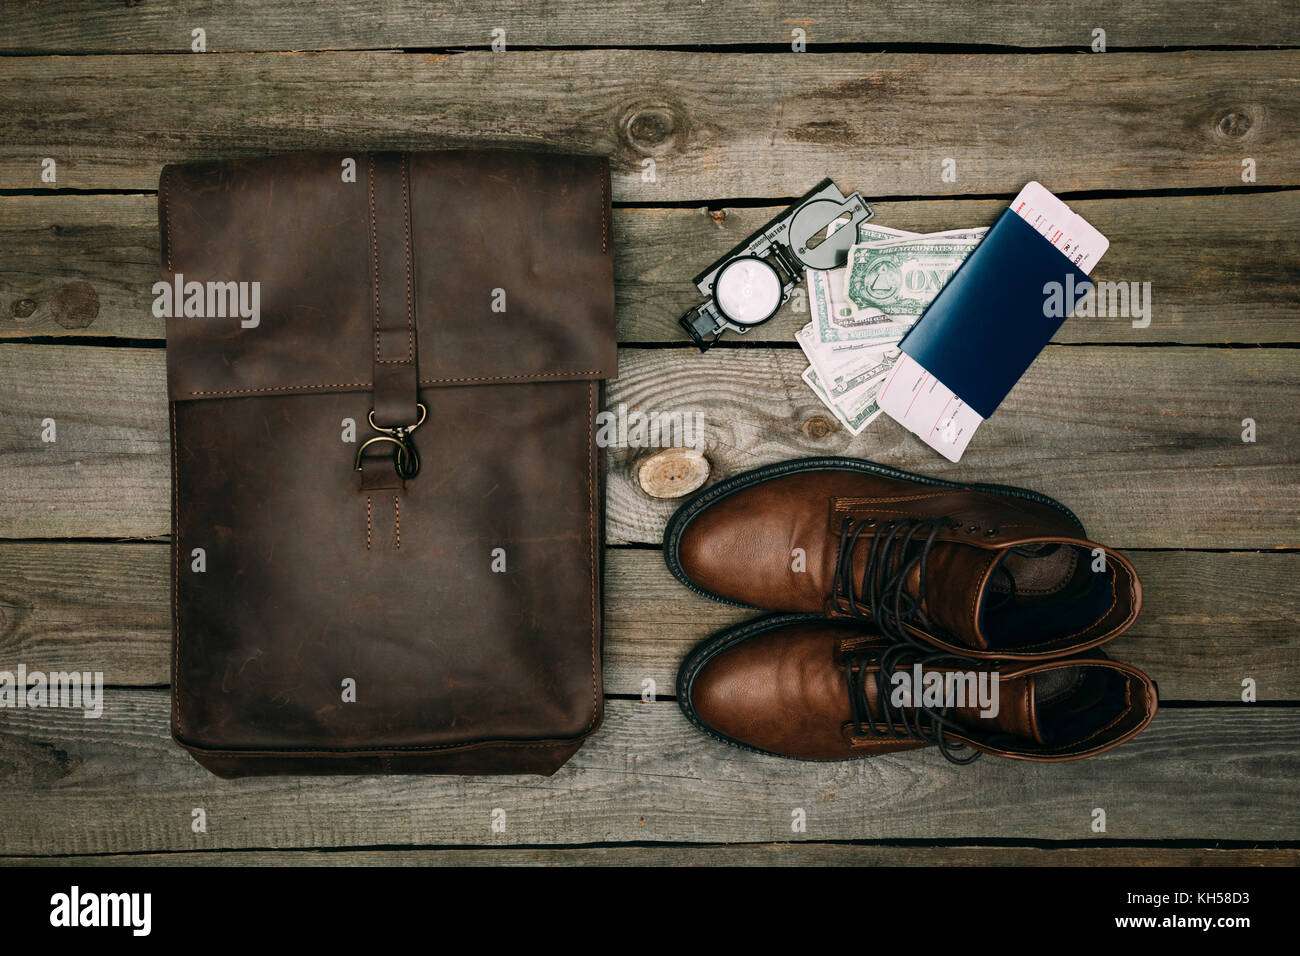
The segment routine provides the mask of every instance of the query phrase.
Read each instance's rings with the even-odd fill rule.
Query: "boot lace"
[[[876,657],[848,656],[844,668],[854,728],[860,737],[869,731],[874,736],[916,740],[935,745],[949,762],[960,765],[968,764],[982,756],[980,751],[948,738],[945,731],[961,727],[950,718],[952,707],[923,707],[919,702],[922,688],[912,687],[912,706],[895,707],[891,700],[894,674],[906,659],[906,666],[933,664],[941,660],[948,665],[966,663],[979,667],[975,661],[944,652],[934,652],[921,656],[908,644],[898,643],[890,646]],[[873,678],[876,685],[876,711],[874,715],[868,699],[868,682],[872,662],[879,664]]]

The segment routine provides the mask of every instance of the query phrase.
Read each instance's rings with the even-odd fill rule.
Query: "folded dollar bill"
[[[927,234],[911,233],[867,222],[858,226],[858,243],[852,247],[845,268],[827,271],[807,270],[806,277],[811,321],[795,335],[810,364],[803,374],[804,381],[855,437],[879,414],[876,397],[899,357],[898,342],[987,231],[981,227]]]
[[[804,380],[823,403],[849,431],[854,437],[859,434],[881,413],[875,398],[881,383],[877,383],[868,390],[858,390],[852,402],[848,404],[833,402],[818,377],[814,368],[810,365],[802,374]]]
[[[835,350],[817,342],[811,322],[797,333],[796,338],[831,398],[837,400],[860,387],[871,383],[889,371],[897,354],[896,343],[888,343],[871,349]]]

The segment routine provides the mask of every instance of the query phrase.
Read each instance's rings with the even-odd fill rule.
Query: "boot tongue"
[[[922,668],[920,698],[912,697],[913,706],[942,707],[949,703],[954,706],[949,718],[956,724],[967,729],[977,740],[998,734],[1008,734],[1032,743],[1043,744],[1038,708],[1043,690],[1039,673],[998,679],[996,665],[989,662],[966,661],[961,663],[951,660]],[[909,676],[912,693],[916,694],[916,664],[908,661],[898,668]],[[957,705],[961,697],[944,698],[945,690],[956,694],[963,691],[965,704]],[[964,678],[972,674],[975,680],[949,681],[948,676],[955,673]],[[942,685],[928,674],[944,675]]]
[[[1034,743],[1043,744],[1038,717],[1038,688],[1035,674],[994,681],[997,685],[996,713],[985,716],[986,711],[993,709],[991,699],[988,707],[962,707],[956,709],[956,718],[979,738],[998,732],[1009,734]]]
[[[988,645],[978,626],[978,599],[991,573],[1003,556],[1000,550],[980,548],[956,542],[937,541],[927,555],[925,592],[922,608],[933,623],[961,646],[977,650],[988,650]],[[915,597],[919,586],[919,568],[912,571],[907,582],[907,590]]]

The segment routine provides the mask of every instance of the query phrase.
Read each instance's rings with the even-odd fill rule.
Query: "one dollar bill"
[[[844,275],[845,284],[842,297],[856,310],[872,313],[878,312],[909,326],[915,322],[969,254],[981,240],[987,230],[982,228],[930,234],[908,238],[890,239],[855,245],[850,251]]]

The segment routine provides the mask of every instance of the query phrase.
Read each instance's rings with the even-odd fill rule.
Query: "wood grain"
[[[1300,185],[1300,158],[1294,132],[1300,119],[1297,51],[971,55],[833,53],[770,58],[737,53],[583,50],[502,54],[276,53],[234,57],[187,54],[67,57],[11,57],[0,59],[0,188],[39,189],[42,158],[57,159],[60,189],[154,189],[163,163],[316,148],[500,146],[610,155],[616,200],[659,201],[798,196],[825,176],[871,195],[916,196],[1013,193],[1027,181],[1048,174],[1053,191],[1241,186],[1241,159],[1255,159],[1259,185]],[[956,182],[941,179],[945,158],[956,162]],[[654,182],[646,181],[644,159],[654,159]]]
[[[1300,190],[1256,195],[1174,196],[1070,201],[1071,208],[1100,229],[1112,243],[1093,276],[1099,281],[1150,282],[1150,325],[1137,329],[1130,318],[1075,318],[1064,323],[1052,340],[1059,343],[1103,342],[1121,344],[1170,343],[1295,342],[1300,329]],[[616,214],[616,285],[620,342],[680,342],[684,336],[676,320],[701,298],[689,280],[778,214],[779,207],[713,209],[625,209]],[[862,186],[878,223],[920,233],[991,224],[1008,204],[1002,200],[875,202],[870,187]],[[796,331],[810,320],[805,302],[794,298],[771,321],[725,341],[793,343]]]
[[[675,318],[696,300],[689,278],[825,175],[866,195],[882,224],[927,231],[989,222],[1027,179],[1042,179],[1112,239],[1097,279],[1152,282],[1153,321],[1141,330],[1122,319],[1070,321],[956,467],[884,419],[852,440],[804,387],[792,335],[807,316],[788,309],[739,344],[778,347],[714,350],[624,348],[606,402],[648,411],[703,410],[712,482],[759,464],[802,455],[846,453],[932,474],[1033,486],[1073,506],[1097,539],[1129,551],[1145,584],[1145,613],[1111,651],[1155,676],[1167,706],[1139,739],[1102,758],[1053,767],[990,759],[955,769],[934,752],[815,765],[739,752],[695,732],[667,695],[682,655],[705,635],[751,615],[692,595],[667,573],[653,546],[677,501],[654,501],[636,483],[640,448],[609,452],[605,664],[609,702],[605,727],[555,777],[213,778],[167,738],[169,482],[163,349],[0,344],[0,633],[0,666],[102,670],[112,687],[101,720],[66,711],[0,710],[0,864],[294,865],[1294,865],[1300,861],[1300,707],[1300,688],[1297,541],[1300,353],[1284,348],[1214,350],[1179,346],[1300,342],[1300,49],[1222,50],[1300,44],[1300,17],[1272,0],[1245,0],[1230,12],[1207,0],[1175,0],[1141,12],[1118,0],[1089,5],[1003,0],[988,8],[929,0],[824,0],[800,15],[765,0],[687,5],[669,15],[636,0],[534,5],[514,0],[313,4],[284,0],[121,5],[74,0],[62,5],[4,3],[0,55],[0,188],[36,194],[0,197],[0,339],[89,337],[162,345],[163,325],[148,311],[158,252],[154,189],[163,163],[309,149],[496,147],[607,154],[613,167],[616,220],[617,325],[623,345],[682,342]],[[1242,159],[1254,159],[1264,193],[1240,192]],[[817,44],[887,45],[912,52],[822,52]],[[1077,199],[1085,190],[1160,191],[1157,195]],[[815,53],[787,54],[793,28],[804,29]],[[1256,679],[1262,707],[1239,703],[1244,677]],[[58,161],[57,193],[39,179],[44,157]],[[209,55],[187,53],[194,26],[206,29]],[[1114,53],[1082,54],[1099,25]],[[506,28],[510,53],[486,52],[495,27]],[[190,832],[191,810],[207,810],[209,833]],[[1108,833],[1090,833],[1093,807],[1106,809]],[[1244,417],[1257,420],[1258,442],[1239,441]],[[507,832],[489,832],[492,809],[506,810]],[[793,809],[807,811],[807,833],[791,833]],[[57,421],[57,442],[41,442],[43,419]],[[939,178],[944,160],[956,160],[957,182]],[[657,50],[583,49],[634,43]],[[650,679],[660,699],[637,701]]]
[[[863,867],[896,866],[1168,867],[1175,866],[1296,866],[1300,861],[1300,850],[1261,848],[1194,848],[1153,846],[1131,847],[1108,845],[1092,847],[964,846],[894,846],[822,843],[773,843],[736,845],[449,849],[188,851],[56,857],[0,857],[0,866],[222,866],[343,866],[354,867],[419,866],[450,867],[483,866],[580,866],[584,867],[715,866],[842,866]]]
[[[151,349],[100,349],[57,346],[0,346],[0,451],[6,466],[0,472],[0,537],[143,537],[170,533],[170,474],[164,351]],[[42,442],[43,421],[54,419],[56,441]]]
[[[1294,475],[1300,452],[1300,354],[1291,349],[1233,350],[1054,346],[1045,349],[995,415],[982,425],[960,463],[953,466],[885,415],[853,439],[798,377],[807,363],[799,350],[740,349],[685,356],[674,350],[628,351],[618,379],[610,383],[606,405],[657,413],[702,409],[706,420],[705,447],[714,482],[761,465],[804,456],[842,455],[884,462],[906,470],[963,481],[984,481],[1029,487],[1060,500],[1077,513],[1094,539],[1115,547],[1242,548],[1295,546],[1300,494]],[[608,449],[607,540],[612,543],[658,542],[675,503],[648,498],[635,484],[635,449]],[[1246,416],[1268,423],[1268,438],[1243,444],[1241,423]]]
[[[1241,702],[1242,679],[1253,678],[1261,701],[1294,701],[1300,698],[1300,633],[1293,614],[1300,601],[1300,554],[1161,552],[1128,552],[1143,584],[1144,608],[1133,628],[1104,649],[1109,655],[1143,669],[1158,681],[1162,700]],[[682,586],[668,571],[658,551],[606,549],[605,680],[607,693],[642,695],[648,678],[662,695],[672,694],[679,664],[693,646],[717,630],[756,617],[756,612],[731,607],[700,597]],[[164,654],[156,655],[156,666],[165,670],[168,630],[161,635]]]
[[[988,758],[957,768],[932,751],[846,762],[806,763],[743,752],[695,732],[673,703],[608,702],[604,727],[554,777],[378,777],[256,778],[225,782],[204,771],[167,738],[168,694],[160,690],[107,691],[104,715],[91,721],[72,711],[0,710],[0,820],[0,854],[15,855],[252,848],[569,844],[636,842],[738,842],[929,839],[1090,840],[1093,808],[1106,810],[1107,832],[1097,842],[1167,839],[1288,841],[1300,837],[1300,709],[1164,710],[1141,736],[1102,757],[1054,766]],[[209,832],[191,832],[191,810],[205,808]],[[506,812],[506,832],[490,832],[492,809]],[[792,811],[806,811],[806,833],[792,833]]]
[[[381,17],[363,0],[321,5],[299,0],[114,5],[78,0],[60,4],[57,18],[36,2],[7,5],[0,53],[183,52],[190,48],[192,28],[204,26],[210,52],[488,46],[493,29],[504,28],[509,46],[702,46],[728,44],[771,44],[774,49],[790,50],[792,28],[803,28],[809,43],[941,43],[1031,47],[1052,46],[1089,47],[1094,27],[1106,28],[1108,48],[1198,45],[1293,45],[1300,37],[1300,25],[1266,0],[1246,0],[1226,18],[1221,8],[1204,0],[1177,0],[1142,9],[1114,0],[1088,4],[1002,0],[993,7],[957,6],[937,0],[874,0],[870,4],[825,0],[800,8],[797,13],[771,0],[728,0],[675,6],[670,16],[638,0],[591,0],[542,5],[519,0],[440,3],[434,8],[418,0],[387,0]]]
[[[878,460],[923,474],[1028,486],[1063,501],[1080,516],[1094,538],[1114,547],[1239,549],[1295,547],[1300,488],[1293,479],[1300,454],[1300,352],[1290,349],[1123,348],[1110,346],[1052,346],[1045,350],[995,416],[983,425],[959,466],[948,462],[883,416],[856,439],[840,428],[798,377],[804,363],[798,350],[622,350],[619,378],[610,383],[605,404],[656,413],[703,410],[706,448],[714,482],[758,465],[809,455],[842,455]],[[162,350],[3,344],[0,348],[0,446],[8,465],[0,474],[0,538],[151,537],[169,534],[169,463]],[[675,502],[651,498],[639,489],[634,468],[641,449],[610,448],[607,454],[607,542],[657,544]],[[41,422],[49,417],[58,423],[58,442],[41,442]],[[1257,422],[1257,442],[1243,444],[1241,422],[1248,416]]]
[[[1099,280],[1151,283],[1151,325],[1138,329],[1126,318],[1074,319],[1063,324],[1054,342],[1151,343],[1277,343],[1300,340],[1300,190],[1279,193],[1079,200],[1072,207],[1106,233],[1112,244],[1095,277]],[[93,336],[161,340],[165,324],[151,313],[151,288],[158,276],[157,199],[151,195],[0,196],[0,337]],[[777,214],[778,207],[700,209],[622,208],[615,211],[617,323],[623,343],[685,342],[676,319],[699,298],[689,279]],[[1006,207],[1002,200],[943,200],[873,203],[876,222],[921,232],[988,224]],[[747,333],[744,342],[794,342],[794,331],[809,320],[805,304],[801,312],[788,305],[774,320]],[[72,284],[86,281],[95,293],[97,312],[89,324],[81,324],[57,307]]]
[[[1106,648],[1109,654],[1147,671],[1157,680],[1163,700],[1241,702],[1242,679],[1253,678],[1260,702],[1300,701],[1300,633],[1291,617],[1300,599],[1300,553],[1129,552],[1143,583],[1146,604],[1132,630]],[[0,542],[0,662],[25,662],[30,669],[101,671],[113,686],[164,686],[169,682],[170,614],[169,545],[164,543]],[[671,577],[658,551],[609,548],[605,556],[604,682],[607,694],[672,696],[677,668],[691,647],[712,633],[755,615],[696,596]]]

